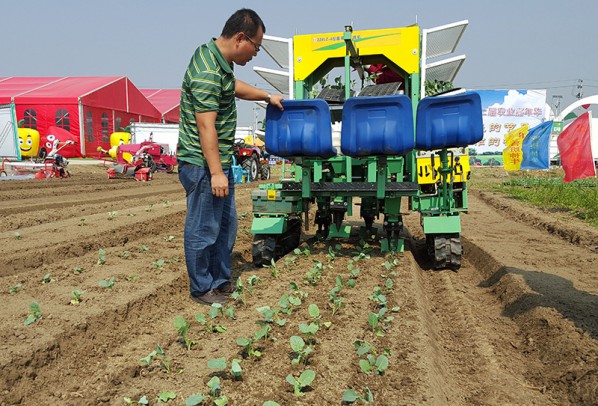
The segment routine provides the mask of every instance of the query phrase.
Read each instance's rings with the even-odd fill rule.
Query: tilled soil
[[[462,216],[464,255],[460,271],[432,271],[427,259],[417,212],[404,215],[407,242],[405,253],[385,257],[375,240],[363,249],[357,237],[347,241],[316,242],[306,234],[299,253],[290,253],[271,269],[255,269],[251,264],[251,184],[236,185],[239,232],[233,260],[233,276],[241,278],[245,288],[244,300],[230,301],[235,319],[224,313],[210,319],[209,308],[190,301],[183,252],[184,193],[175,175],[158,174],[152,182],[142,183],[131,180],[108,180],[101,166],[72,166],[73,178],[0,182],[0,298],[3,304],[0,334],[0,405],[65,405],[126,404],[125,397],[136,401],[145,397],[154,405],[163,390],[177,394],[170,404],[182,405],[191,394],[209,395],[208,382],[214,376],[220,377],[221,391],[231,405],[261,405],[269,399],[284,405],[339,405],[346,389],[352,388],[359,394],[372,393],[375,405],[598,405],[598,232],[564,213],[546,213],[500,195],[471,188],[468,214]],[[307,365],[292,363],[291,336],[302,336],[298,326],[313,321],[308,312],[310,303],[320,308],[319,327]],[[375,355],[388,354],[389,366],[382,374],[362,372],[354,343],[360,339],[370,344]],[[304,297],[290,314],[279,312],[269,324],[256,309],[267,305],[277,311],[283,294],[300,295],[290,287],[294,281]],[[271,327],[269,337],[255,343],[262,357],[248,357],[236,342],[241,337],[253,337],[265,322]],[[377,287],[386,297],[387,318],[377,336],[368,322],[371,313],[378,313],[383,306],[371,299]],[[242,379],[208,368],[209,359],[241,360]],[[307,368],[316,372],[315,380],[297,396],[285,378],[290,374],[296,377]],[[189,350],[174,326],[176,316],[183,316],[190,326],[185,338],[193,341]],[[343,305],[333,316],[329,292],[340,282]],[[33,301],[39,304],[42,318],[29,325],[24,324]],[[202,312],[211,323],[226,328],[224,333],[213,332],[194,318]],[[159,346],[164,351],[147,364],[140,362]],[[319,267],[321,277],[308,284],[306,273]],[[70,304],[75,290],[82,292],[80,304]],[[359,269],[352,288],[348,282],[353,269]],[[492,177],[490,169],[473,175]]]

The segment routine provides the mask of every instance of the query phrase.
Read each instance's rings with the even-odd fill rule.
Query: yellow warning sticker
[[[276,190],[268,190],[267,193],[267,200],[276,200]]]

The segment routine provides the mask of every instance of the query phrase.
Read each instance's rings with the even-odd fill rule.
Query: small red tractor
[[[160,144],[149,141],[145,141],[138,144],[125,144],[118,146],[115,163],[114,167],[107,170],[108,175],[110,179],[131,176],[140,181],[148,181],[153,179],[153,173],[157,171],[172,173],[177,163],[177,159],[176,154],[170,154],[167,145]],[[100,153],[108,154],[108,151],[98,147]]]
[[[244,139],[236,139],[234,145],[234,156],[238,165],[242,166],[242,169],[247,171],[248,175],[248,182],[257,180],[258,178],[264,180],[270,179],[270,168],[266,153],[260,147],[246,143]]]

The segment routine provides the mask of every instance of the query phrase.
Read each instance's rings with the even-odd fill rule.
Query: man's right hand
[[[222,198],[229,196],[229,189],[228,178],[223,172],[218,174],[211,176],[211,180],[212,192],[214,196]]]

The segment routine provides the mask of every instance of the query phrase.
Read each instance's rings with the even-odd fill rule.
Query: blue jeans
[[[225,170],[229,183],[229,196],[224,198],[215,197],[212,193],[211,186],[211,175],[208,168],[199,166],[184,162],[179,162],[179,179],[186,192],[187,210],[184,231],[184,247],[187,270],[190,281],[190,291],[192,296],[198,296],[212,289],[219,288],[230,281],[231,273],[231,257],[236,238],[238,222],[234,193],[234,182],[232,170]]]

